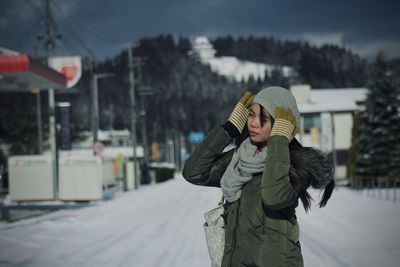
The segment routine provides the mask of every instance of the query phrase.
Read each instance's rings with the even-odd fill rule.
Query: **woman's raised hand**
[[[275,122],[272,129],[271,134],[271,136],[277,135],[286,137],[290,142],[293,139],[297,132],[296,125],[296,120],[291,109],[289,108],[280,107],[276,107],[275,112]]]
[[[227,123],[225,123],[224,127],[228,133],[232,138],[239,136],[243,130],[244,126],[246,125],[250,107],[253,102],[255,96],[249,91],[246,91],[237,104],[234,109],[229,118]]]

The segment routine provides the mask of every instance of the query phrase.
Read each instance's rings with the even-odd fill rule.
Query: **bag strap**
[[[218,204],[218,206],[224,204],[224,199],[225,201],[223,194],[220,201]]]

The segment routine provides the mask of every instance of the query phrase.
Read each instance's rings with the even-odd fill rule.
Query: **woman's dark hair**
[[[327,154],[315,148],[309,147],[298,147],[290,150],[290,158],[291,164],[289,172],[290,180],[291,184],[297,192],[302,203],[307,212],[310,208],[312,198],[307,191],[310,186],[316,189],[320,189],[325,188],[322,198],[319,204],[320,207],[324,207],[329,199],[335,187],[334,176],[334,166],[331,159],[329,158]],[[293,139],[292,144],[295,140],[297,139]],[[293,148],[296,145],[292,145]]]
[[[267,113],[268,113],[265,109],[265,108],[260,105],[260,124],[262,128],[267,120]],[[273,117],[270,115],[269,114],[269,119],[271,122],[271,127],[273,126],[275,121]]]

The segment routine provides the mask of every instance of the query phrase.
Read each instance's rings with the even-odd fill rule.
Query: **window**
[[[308,114],[304,115],[304,132],[306,133],[310,133],[310,129],[312,128],[316,128],[321,129],[321,121],[320,114],[318,113],[314,114]]]

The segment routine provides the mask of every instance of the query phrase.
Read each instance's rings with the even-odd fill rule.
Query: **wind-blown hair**
[[[309,147],[298,147],[298,148],[290,150],[290,156],[291,166],[289,172],[290,180],[292,185],[298,193],[301,200],[306,211],[308,211],[311,205],[312,198],[306,190],[311,186],[312,188],[319,189],[325,188],[321,201],[319,203],[319,207],[324,207],[329,199],[335,187],[334,176],[334,166],[331,159],[329,158],[327,154],[315,148]]]

